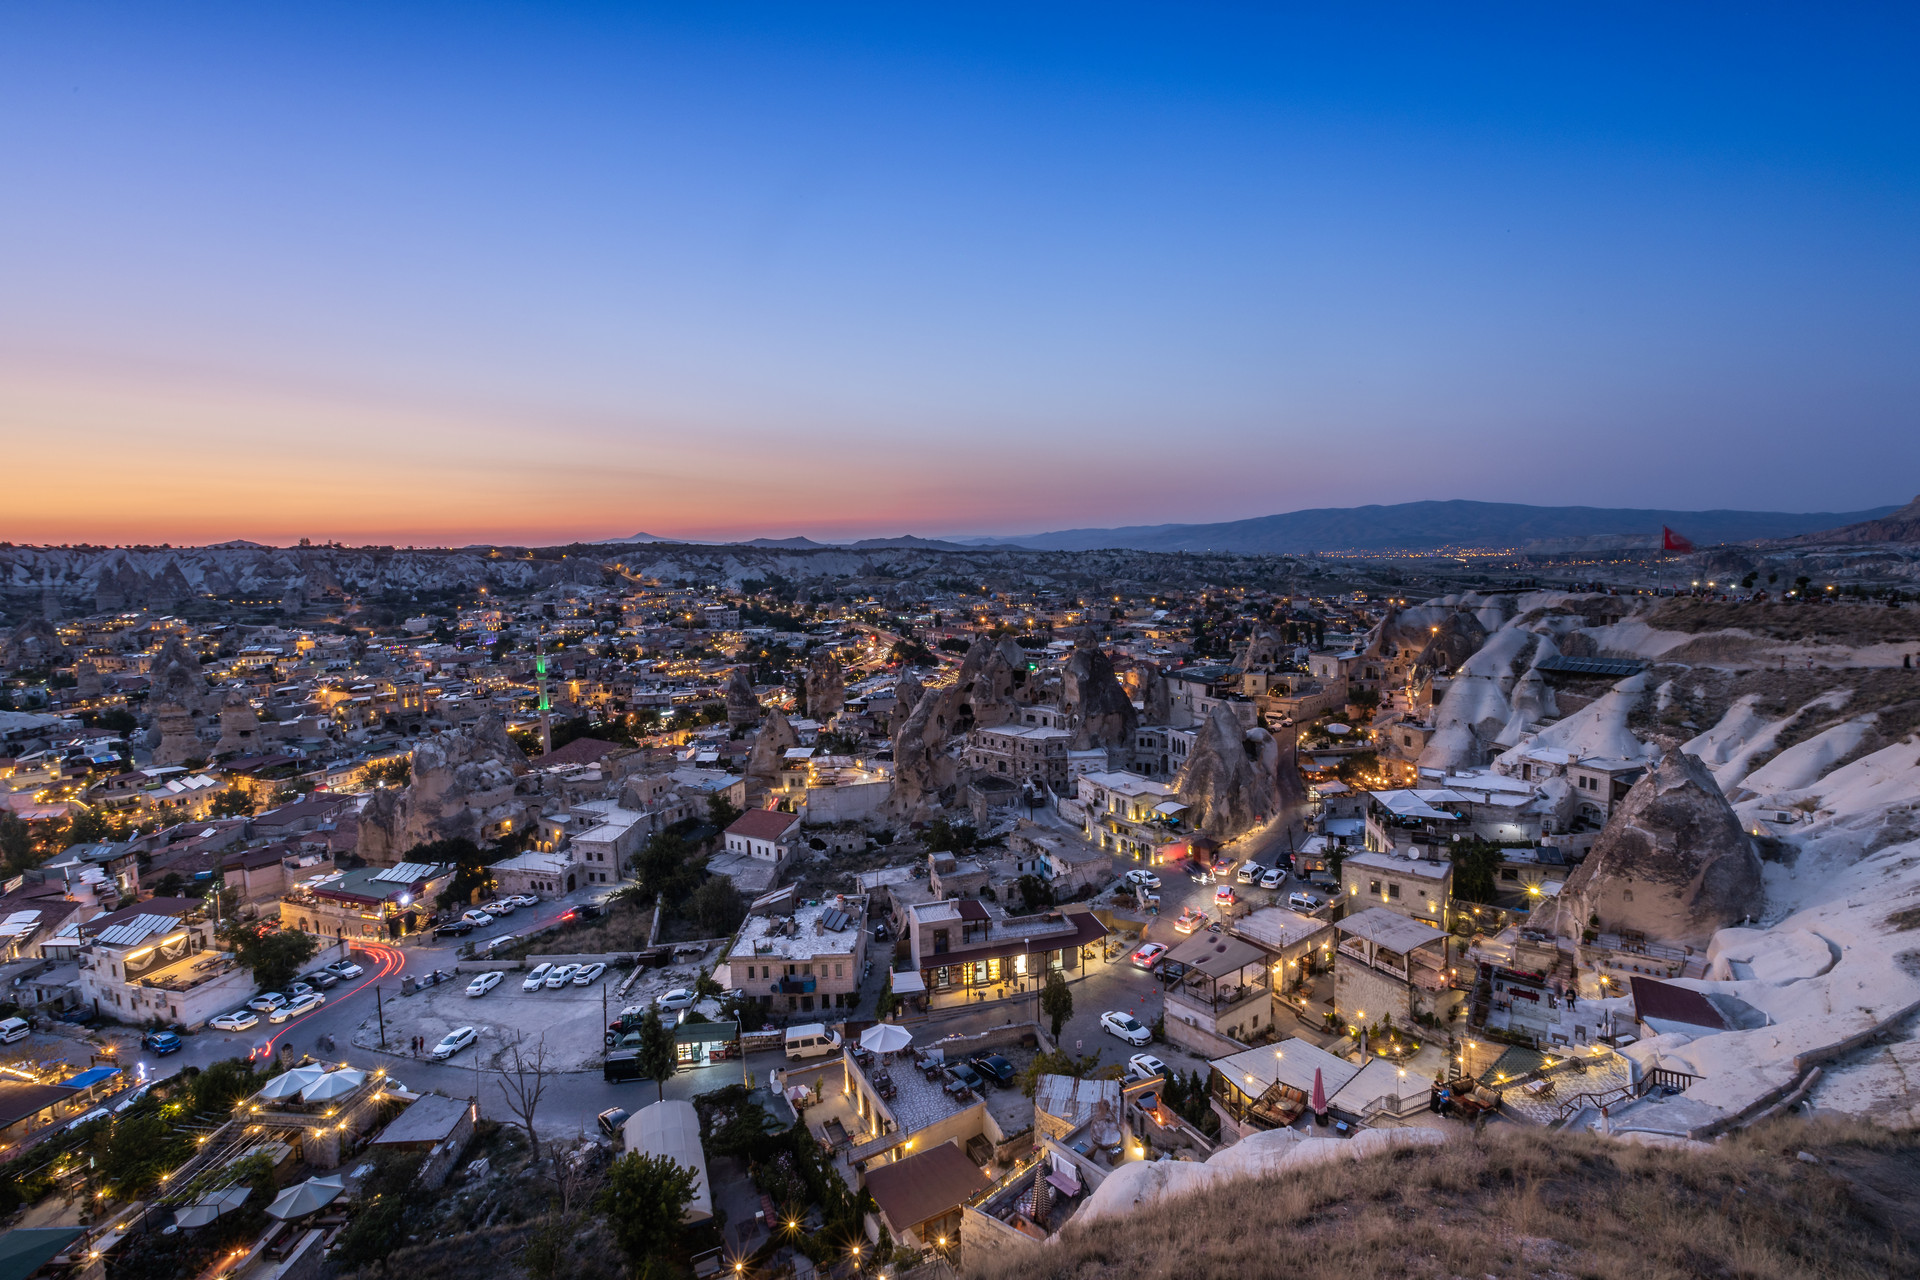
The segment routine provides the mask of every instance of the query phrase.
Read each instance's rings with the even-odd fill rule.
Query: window
[[[841,963],[836,963],[834,967],[834,978],[840,978],[844,977],[844,965]]]
[[[1369,895],[1377,895],[1381,893],[1382,889],[1381,882],[1376,879],[1369,882]]]
[[[935,954],[943,954],[949,950],[949,931],[945,929],[935,929],[933,933],[933,950]]]
[[[1396,882],[1389,883],[1389,897],[1392,899],[1398,899],[1401,895],[1401,888],[1400,884]]]

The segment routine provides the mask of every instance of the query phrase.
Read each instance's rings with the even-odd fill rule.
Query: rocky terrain
[[[374,865],[394,865],[414,845],[443,839],[464,838],[480,843],[484,835],[506,820],[519,821],[524,816],[515,796],[515,775],[526,771],[526,758],[497,717],[488,716],[470,730],[449,732],[419,739],[412,750],[412,782],[404,788],[374,790],[361,810],[358,854]]]

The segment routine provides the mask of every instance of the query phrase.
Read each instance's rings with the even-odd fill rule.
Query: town
[[[6,1019],[0,1023],[0,1142],[28,1274],[299,1276],[387,1264],[429,1234],[470,1264],[508,1231],[529,1274],[558,1274],[584,1248],[709,1274],[992,1273],[1061,1235],[1217,1179],[1438,1143],[1492,1126],[1698,1146],[1800,1108],[1910,1124],[1916,1105],[1899,1072],[1919,991],[1894,942],[1911,871],[1876,880],[1920,785],[1909,745],[1920,617],[1888,563],[1864,575],[1838,550],[1481,559],[1468,584],[1416,559],[1219,557],[1198,581],[1185,557],[996,553],[784,551],[752,557],[668,546],[431,552],[333,548],[0,548],[8,610],[33,613],[0,635]],[[1795,857],[1827,866],[1814,885],[1768,875]],[[57,558],[88,590],[33,584]]]

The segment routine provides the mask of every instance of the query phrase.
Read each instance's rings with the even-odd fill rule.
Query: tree
[[[489,890],[494,882],[487,856],[473,841],[462,837],[418,844],[409,849],[403,857],[404,861],[449,864],[455,865],[455,872],[446,889],[436,898],[436,905],[445,908],[473,901],[474,892]]]
[[[728,878],[713,875],[696,890],[688,901],[687,908],[706,936],[717,937],[731,933],[745,916],[746,906],[738,890]]]
[[[717,792],[709,797],[709,824],[722,832],[741,816],[743,811],[732,804],[723,793]]]
[[[675,1069],[675,1042],[673,1034],[661,1021],[657,1008],[649,1007],[640,1027],[639,1063],[642,1077],[656,1080],[659,1099],[664,1099],[664,1081],[673,1076]]]
[[[534,1124],[535,1113],[553,1070],[548,1063],[544,1034],[530,1053],[524,1053],[518,1041],[509,1046],[510,1061],[499,1071],[508,1109],[520,1123],[529,1140],[533,1160],[537,1162],[540,1157],[539,1139]]]
[[[1057,1042],[1063,1023],[1073,1014],[1073,995],[1060,970],[1052,970],[1048,975],[1040,1000],[1041,1007],[1051,1020],[1051,1033]]]
[[[70,816],[62,837],[63,843],[67,848],[86,843],[95,843],[109,839],[113,833],[112,826],[103,814],[93,809],[82,809]]]
[[[1021,875],[1018,879],[1017,886],[1028,913],[1039,911],[1056,905],[1056,898],[1051,886],[1046,880],[1030,873]]]
[[[10,812],[0,811],[0,858],[4,858],[7,870],[14,873],[35,864],[34,847],[30,825]]]
[[[374,1157],[374,1168],[361,1187],[362,1204],[351,1223],[337,1236],[330,1258],[337,1265],[349,1269],[377,1264],[384,1275],[391,1253],[407,1240],[406,1227],[423,1198],[416,1179],[424,1157],[418,1152],[387,1152]]]
[[[215,797],[210,807],[210,815],[214,817],[231,817],[251,815],[254,811],[254,801],[250,792],[242,787],[230,786]]]
[[[255,981],[262,990],[276,990],[289,984],[317,949],[316,939],[305,932],[281,929],[269,930],[257,924],[236,923],[229,928],[228,935],[239,963],[251,971]]]
[[[613,1164],[600,1203],[614,1239],[627,1258],[633,1275],[668,1274],[665,1262],[677,1249],[683,1229],[686,1205],[695,1197],[696,1172],[673,1161],[670,1157],[631,1152]]]

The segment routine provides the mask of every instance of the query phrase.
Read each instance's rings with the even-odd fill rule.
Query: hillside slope
[[[1251,554],[1431,549],[1442,547],[1517,548],[1530,541],[1630,534],[1657,537],[1668,524],[1702,546],[1759,539],[1780,539],[1878,518],[1896,510],[1889,506],[1856,513],[1787,513],[1725,510],[1693,511],[1560,507],[1454,500],[1297,511],[1231,522],[1064,530],[999,540],[1006,544],[1049,550],[1120,548],[1153,551],[1221,551]]]
[[[1056,1241],[988,1269],[960,1268],[980,1280],[1204,1280],[1281,1275],[1349,1280],[1383,1277],[1590,1277],[1594,1280],[1658,1280],[1708,1276],[1784,1280],[1812,1277],[1907,1277],[1920,1268],[1920,1139],[1859,1124],[1787,1118],[1708,1146],[1654,1147],[1598,1137],[1501,1125],[1439,1145],[1317,1167],[1306,1173],[1238,1180],[1080,1228],[1070,1221]]]

